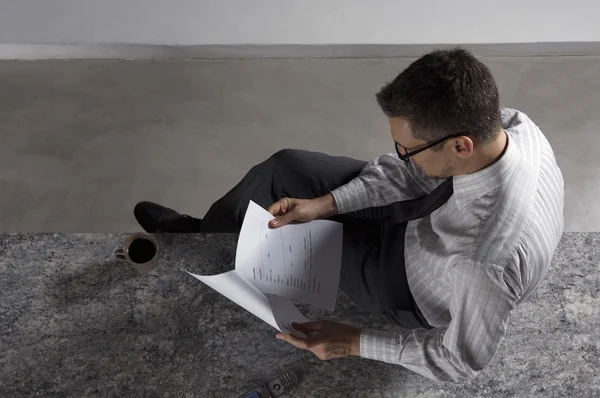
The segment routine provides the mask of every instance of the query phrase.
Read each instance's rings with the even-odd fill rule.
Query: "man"
[[[357,304],[400,326],[394,331],[364,330],[324,320],[296,326],[299,330],[317,332],[307,340],[278,332],[277,337],[326,359],[355,355],[401,365],[433,380],[452,381],[475,377],[494,357],[503,338],[513,309],[531,295],[546,273],[563,231],[563,180],[551,148],[541,131],[524,113],[511,109],[500,109],[497,88],[488,68],[463,49],[432,52],[415,61],[377,94],[378,103],[389,120],[396,151],[367,162],[304,151],[283,150],[250,170],[240,183],[211,207],[204,219],[197,219],[149,202],[140,202],[133,213],[147,232],[239,232],[250,198],[276,216],[270,226],[276,228],[291,222],[328,218],[345,224],[340,288]]]

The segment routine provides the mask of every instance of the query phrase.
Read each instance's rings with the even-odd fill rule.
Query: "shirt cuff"
[[[346,184],[330,192],[334,198],[338,210],[338,214],[342,214],[364,209],[370,207],[368,195],[364,182],[358,177]]]
[[[402,334],[397,331],[387,331],[368,329],[364,329],[361,331],[360,342],[360,357],[387,362],[398,362],[399,358],[393,358],[399,352],[398,348]]]

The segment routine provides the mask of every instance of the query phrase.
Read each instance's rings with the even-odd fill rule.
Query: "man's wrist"
[[[321,210],[320,213],[319,218],[328,218],[338,214],[337,204],[332,194],[329,193],[317,199],[321,202],[320,205]]]

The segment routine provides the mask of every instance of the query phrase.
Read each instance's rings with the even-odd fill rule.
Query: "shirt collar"
[[[507,147],[502,157],[494,163],[487,167],[474,173],[463,175],[453,176],[453,182],[454,197],[458,206],[462,207],[479,198],[494,189],[506,184],[517,163],[518,152],[513,139],[507,131],[503,130],[506,134],[507,138]]]

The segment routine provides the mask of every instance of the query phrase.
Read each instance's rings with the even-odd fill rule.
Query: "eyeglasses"
[[[460,134],[456,134],[448,136],[436,141],[429,144],[419,149],[409,152],[407,148],[401,145],[394,141],[395,145],[396,151],[400,159],[408,163],[409,158],[419,153],[437,145],[447,140],[447,139],[454,138],[466,135],[467,134],[462,133]],[[405,153],[404,155],[400,154],[399,147],[403,148]]]

